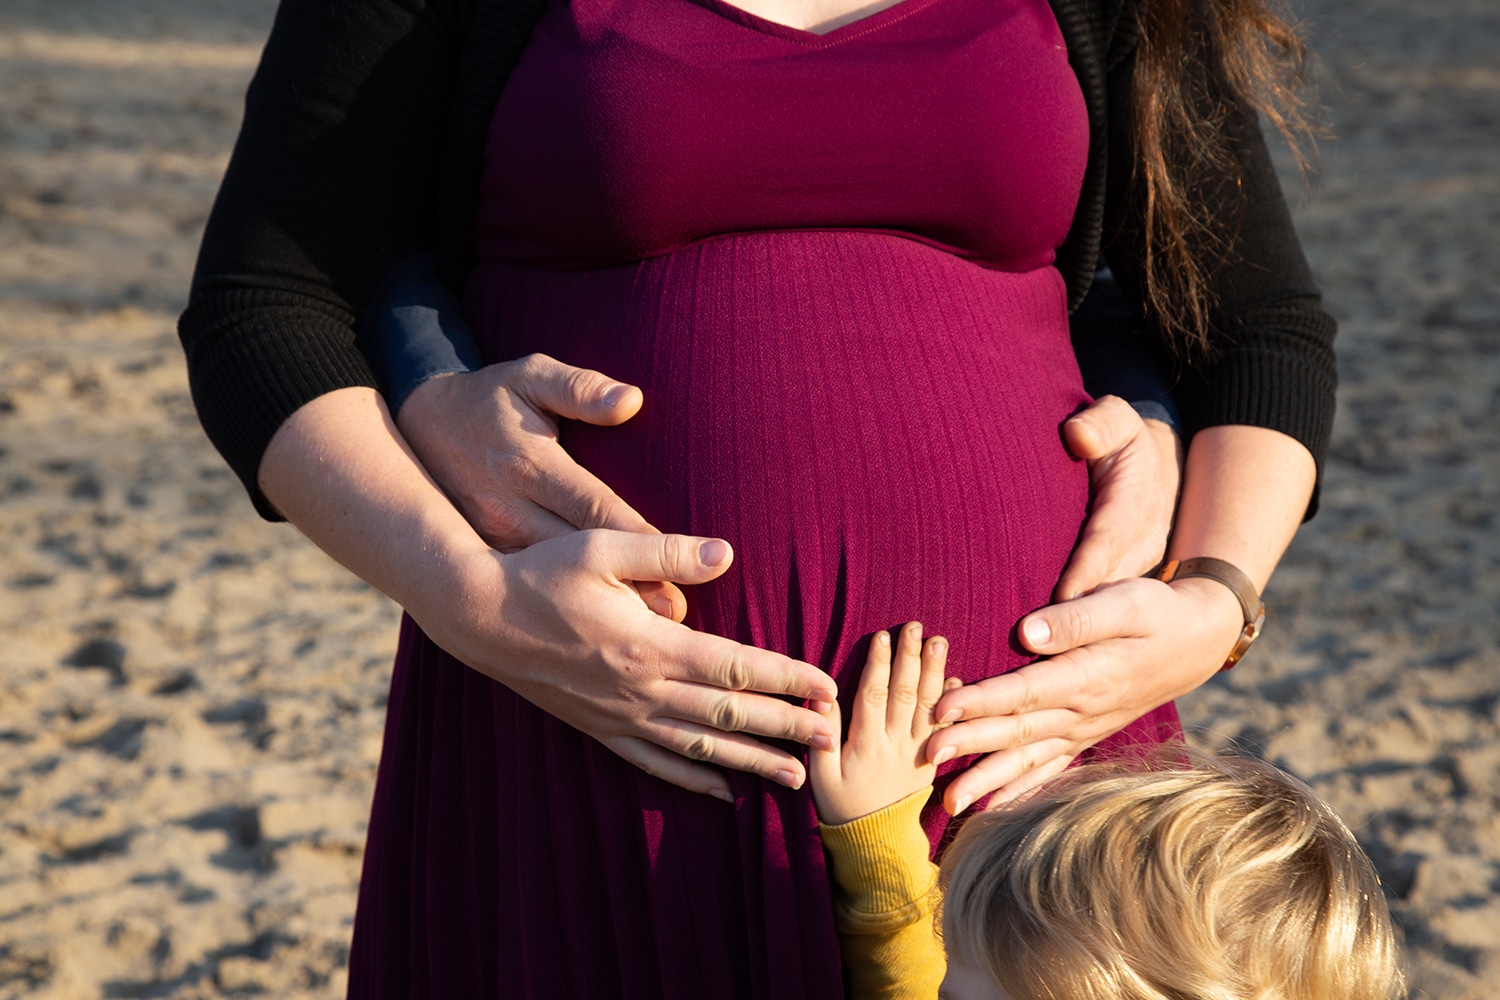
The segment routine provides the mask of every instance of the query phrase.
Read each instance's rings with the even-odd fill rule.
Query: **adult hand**
[[[1039,610],[1021,621],[1021,639],[1031,651],[1052,656],[1014,671],[945,693],[935,712],[939,721],[957,723],[932,735],[928,745],[929,759],[939,763],[958,755],[986,754],[945,789],[944,804],[950,813],[960,813],[981,796],[992,793],[991,806],[1006,802],[1062,771],[1077,754],[1150,710],[1198,687],[1221,667],[1243,628],[1242,610],[1232,592],[1216,581],[1193,577],[1168,584],[1140,577],[1100,587],[1089,595]]]
[[[594,738],[631,763],[675,785],[731,800],[726,776],[708,764],[752,772],[795,789],[803,785],[806,770],[797,758],[754,737],[785,739],[824,750],[832,749],[840,733],[823,716],[775,696],[826,702],[837,696],[833,679],[811,664],[687,628],[646,609],[630,582],[645,579],[700,585],[722,574],[733,560],[729,545],[722,540],[587,529],[545,541],[509,555],[473,546],[452,566],[451,587],[408,609],[433,639],[464,662],[499,681],[536,706]]]
[[[1064,443],[1075,457],[1089,462],[1092,500],[1091,511],[1078,544],[1054,592],[1055,600],[1066,601],[1094,590],[1100,584],[1139,576],[1161,562],[1170,532],[1181,478],[1182,446],[1175,432],[1162,421],[1142,419],[1131,406],[1115,396],[1105,396],[1063,424]]]
[[[644,401],[640,390],[593,371],[570,366],[538,353],[518,360],[491,365],[474,372],[438,376],[419,385],[407,398],[397,417],[397,427],[431,476],[481,537],[500,552],[511,552],[582,529],[600,528],[653,533],[657,530],[597,478],[577,464],[558,443],[558,417],[605,426],[618,425],[636,414]],[[635,585],[640,597],[654,612],[681,622],[687,606],[681,591],[670,583],[647,579]]]

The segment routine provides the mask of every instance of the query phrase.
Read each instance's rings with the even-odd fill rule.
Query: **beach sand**
[[[282,526],[261,522],[196,425],[174,331],[200,233],[237,127],[242,95],[275,7],[266,0],[0,0],[0,998],[340,996],[395,633],[396,609]],[[1500,11],[1491,0],[1320,0],[1307,16],[1324,58],[1324,98],[1340,140],[1323,146],[1323,176],[1301,203],[1297,219],[1331,307],[1341,320],[1341,409],[1319,517],[1302,531],[1271,588],[1268,633],[1246,663],[1183,702],[1184,717],[1208,746],[1235,740],[1307,778],[1341,810],[1378,863],[1405,935],[1416,996],[1484,1000],[1500,995],[1500,428],[1500,69]]]

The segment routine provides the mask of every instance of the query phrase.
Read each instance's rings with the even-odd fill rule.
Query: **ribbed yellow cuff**
[[[878,812],[841,825],[820,825],[820,834],[829,856],[837,889],[836,913],[840,930],[846,933],[884,932],[919,919],[924,909],[930,909],[928,898],[937,885],[937,868],[929,859],[930,844],[920,824],[920,814],[932,791],[925,788]]]

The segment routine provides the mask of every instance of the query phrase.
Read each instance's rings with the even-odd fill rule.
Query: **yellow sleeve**
[[[852,1000],[935,1000],[945,973],[945,956],[933,922],[938,896],[937,867],[929,861],[929,842],[920,825],[920,813],[931,792],[926,788],[878,812],[844,824],[819,827],[834,882],[835,915]]]

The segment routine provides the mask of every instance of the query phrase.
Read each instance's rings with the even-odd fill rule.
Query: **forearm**
[[[273,436],[259,468],[259,486],[280,513],[331,557],[422,619],[426,605],[451,590],[461,558],[487,547],[427,475],[400,436],[377,392],[368,388],[350,388],[322,395],[298,409]]]
[[[920,824],[920,813],[931,792],[923,790],[878,812],[847,823],[820,827],[835,884],[835,914],[851,995],[854,1000],[929,1000],[936,995],[946,965],[941,941],[933,927],[938,896],[937,869],[928,859],[928,842]]]
[[[1167,552],[1169,558],[1213,557],[1225,560],[1243,570],[1262,591],[1304,516],[1316,475],[1313,457],[1304,446],[1285,434],[1260,427],[1229,425],[1205,429],[1194,436],[1189,448],[1177,520]]]

